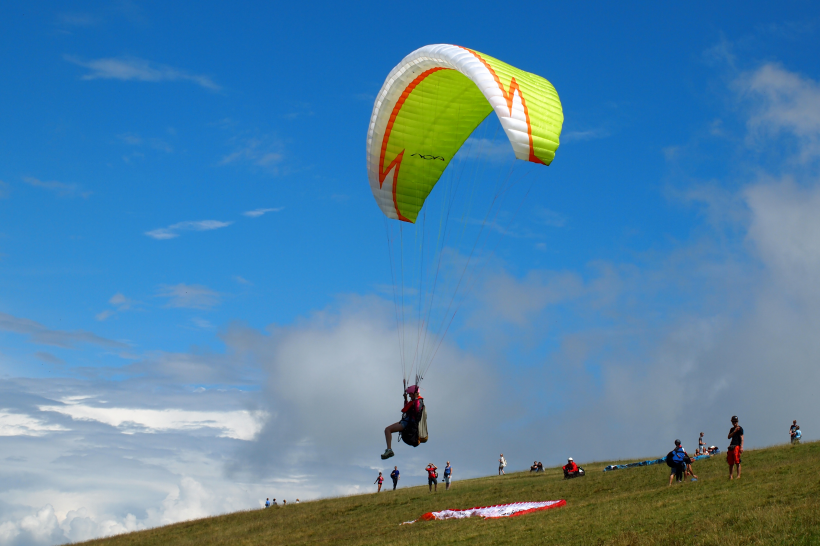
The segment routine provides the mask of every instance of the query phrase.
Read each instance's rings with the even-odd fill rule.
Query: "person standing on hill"
[[[449,461],[447,461],[444,471],[445,490],[449,490],[450,486],[451,479],[452,473],[452,469]]]
[[[702,432],[701,431],[698,442],[698,450],[695,455],[699,455],[704,454],[706,453],[705,448],[704,437],[704,433]]]
[[[271,504],[270,502],[270,498],[266,498],[265,507],[265,508],[269,508]]]
[[[378,486],[377,493],[380,492],[384,479],[381,471],[379,474],[375,482],[373,483],[376,484],[377,482]]]
[[[791,425],[789,430],[790,438],[791,443],[795,443],[795,438],[796,434],[795,433],[798,428],[799,430],[799,428],[796,424],[796,420],[793,420],[793,424]]]
[[[741,457],[743,452],[744,438],[744,429],[739,425],[739,421],[737,416],[731,417],[732,427],[727,437],[731,440],[727,455],[727,460],[729,467],[729,478],[732,479],[732,467],[736,465],[736,477],[738,480],[741,476]]]
[[[425,469],[428,474],[428,486],[430,491],[433,491],[433,487],[435,486],[435,490],[437,493],[437,480],[438,476],[437,471],[437,467],[433,463],[429,463]]]
[[[498,474],[501,475],[505,474],[504,469],[507,465],[507,463],[502,453],[501,455],[500,453],[499,464],[499,470]]]
[[[795,444],[799,444],[802,437],[802,433],[799,426],[798,425],[795,431],[795,435],[793,443]]]
[[[675,439],[675,449],[667,455],[667,463],[670,468],[669,486],[671,486],[674,478],[678,483],[682,482],[686,471],[686,461],[687,455],[681,444],[681,440]]]
[[[396,490],[398,480],[400,479],[400,473],[397,468],[397,466],[394,466],[394,470],[391,472],[390,476],[393,482],[393,490]]]

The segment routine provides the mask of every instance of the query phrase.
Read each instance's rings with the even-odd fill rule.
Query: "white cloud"
[[[180,284],[171,286],[167,285],[163,286],[158,296],[161,297],[169,298],[167,307],[182,308],[205,309],[213,307],[219,304],[221,295],[205,286],[199,285],[188,285],[180,282]]]
[[[105,310],[97,314],[95,318],[100,321],[104,321],[117,313],[131,309],[135,305],[139,303],[125,296],[121,293],[117,293],[109,299],[108,303],[116,307],[116,310]]]
[[[52,330],[39,323],[28,319],[15,317],[4,313],[0,313],[0,330],[8,331],[29,336],[29,340],[34,343],[50,345],[65,348],[75,348],[76,344],[84,343],[113,348],[128,348],[127,344],[101,337],[89,332],[79,330],[71,331]]]
[[[239,163],[262,169],[277,176],[280,172],[280,166],[284,159],[284,146],[280,139],[267,135],[260,136],[233,138],[231,143],[234,151],[222,157],[218,164],[225,165]]]
[[[238,275],[234,275],[233,278],[237,283],[245,285],[253,285],[253,283],[252,283],[246,279]]]
[[[24,177],[23,181],[27,184],[52,191],[63,197],[72,197],[76,195],[86,198],[90,196],[92,192],[82,192],[77,184],[68,184],[56,181],[42,181],[36,178],[30,177]]]
[[[68,430],[59,425],[51,424],[44,421],[28,415],[17,413],[13,413],[6,409],[0,409],[0,436],[42,436],[49,432],[61,431]]]
[[[254,218],[259,217],[269,212],[278,212],[284,209],[284,207],[279,207],[275,208],[261,208],[241,213],[245,216]]]
[[[605,138],[611,134],[608,131],[602,128],[596,128],[594,129],[575,131],[568,131],[561,134],[561,143],[584,141]]]
[[[201,221],[185,221],[174,224],[165,228],[160,228],[146,232],[144,234],[158,240],[164,240],[178,237],[181,231],[208,231],[222,228],[230,226],[233,222],[229,221],[227,222],[212,220],[205,220]]]
[[[39,406],[40,411],[61,413],[75,420],[95,421],[119,428],[123,432],[128,434],[139,433],[153,433],[178,430],[191,431],[205,428],[219,430],[219,436],[247,441],[253,439],[261,429],[266,416],[263,412],[235,411],[194,411],[175,409],[161,409],[161,410],[104,406],[100,407],[64,400],[64,405],[47,405]]]
[[[515,159],[514,151],[504,132],[502,130],[496,139],[492,139],[476,137],[471,137],[467,139],[457,153],[457,157],[477,159],[493,162],[502,162],[511,161]]]
[[[81,78],[85,80],[104,79],[113,79],[127,81],[143,81],[150,82],[173,81],[190,81],[213,91],[218,91],[222,88],[208,76],[192,74],[176,68],[133,57],[105,58],[86,61],[74,56],[65,55],[65,60],[91,70]]]
[[[735,85],[741,96],[750,101],[753,109],[747,124],[752,138],[759,143],[765,138],[782,134],[790,135],[798,140],[799,148],[799,158],[803,161],[816,161],[820,156],[820,85],[815,81],[790,71],[775,63],[767,63],[756,70],[743,75],[736,81]]]
[[[35,358],[37,358],[42,361],[50,364],[61,365],[66,364],[63,360],[50,353],[42,351],[38,351],[34,353]]]

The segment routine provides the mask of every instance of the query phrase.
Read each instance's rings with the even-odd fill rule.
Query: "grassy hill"
[[[744,452],[742,479],[729,481],[725,454],[693,465],[699,481],[667,486],[669,470],[664,464],[602,473],[603,464],[586,463],[587,477],[564,481],[560,469],[550,469],[541,474],[519,473],[454,482],[450,491],[429,494],[426,486],[341,498],[327,499],[283,507],[230,514],[92,541],[85,544],[120,546],[141,545],[206,545],[389,544],[593,544],[820,544],[820,442],[792,446],[781,446]],[[401,522],[416,519],[425,512],[514,502],[565,499],[567,506],[517,517],[489,520],[476,519],[422,522],[400,527]]]

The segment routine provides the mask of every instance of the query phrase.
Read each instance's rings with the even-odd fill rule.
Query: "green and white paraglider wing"
[[[390,218],[414,223],[427,197],[462,144],[491,111],[495,111],[518,159],[549,165],[555,156],[563,121],[562,109],[556,90],[547,80],[470,49],[452,45],[430,45],[419,49],[407,56],[389,74],[375,101],[367,136],[367,158],[369,181],[379,207]]]

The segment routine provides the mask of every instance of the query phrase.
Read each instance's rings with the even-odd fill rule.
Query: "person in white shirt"
[[[504,469],[507,465],[507,463],[502,453],[501,455],[500,453],[499,464],[499,475],[501,475],[505,474]]]

